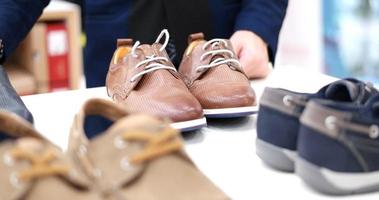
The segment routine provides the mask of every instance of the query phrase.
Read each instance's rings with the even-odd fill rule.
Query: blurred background
[[[26,95],[84,88],[83,63],[83,50],[85,43],[85,36],[83,32],[82,17],[84,10],[82,6],[82,1],[73,0],[69,1],[53,0],[44,11],[42,15],[23,42],[19,46],[13,54],[9,57],[4,65],[7,71],[12,84],[20,95]]]
[[[280,37],[279,52],[276,63],[278,66],[289,65],[294,65],[307,70],[321,72],[341,78],[346,77],[354,77],[372,82],[378,86],[379,82],[379,0],[290,0],[286,18],[284,24]]]
[[[346,77],[354,77],[372,82],[379,87],[379,0],[289,0],[289,5],[283,27],[280,35],[278,52],[275,64],[277,68],[291,65],[303,70],[323,73],[341,78]],[[11,81],[19,94],[24,95],[74,89],[85,88],[83,72],[82,51],[86,41],[82,23],[84,12],[83,1],[79,0],[64,1],[60,0],[53,0],[51,4],[46,8],[41,18],[29,35],[6,64],[6,68],[9,72]]]

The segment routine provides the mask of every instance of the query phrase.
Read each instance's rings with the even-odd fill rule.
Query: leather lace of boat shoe
[[[228,199],[224,193],[220,190],[199,171],[183,150],[183,144],[178,132],[167,124],[155,118],[139,114],[128,116],[127,112],[120,106],[109,101],[98,99],[92,99],[87,102],[76,116],[72,128],[68,153],[77,160],[83,172],[90,176],[94,185],[108,198],[129,199],[153,199],[157,200],[204,199],[210,200],[217,199]],[[83,126],[87,116],[101,116],[113,122],[110,127],[91,140],[87,139]]]
[[[309,102],[301,117],[298,144],[298,158],[296,162],[296,173],[310,186],[320,192],[335,195],[344,195],[379,191],[379,94],[370,98],[364,105],[360,105],[348,103],[339,103],[328,101],[313,100]]]
[[[125,105],[131,112],[148,114],[163,119],[167,118],[174,122],[172,125],[176,128],[183,130],[197,129],[206,125],[206,121],[203,115],[202,107],[195,97],[190,93],[173,64],[172,64],[164,48],[168,45],[169,35],[167,30],[163,30],[154,44],[150,45],[145,44],[141,45],[138,41],[132,46],[133,41],[130,39],[122,39],[118,40],[118,47],[114,54],[109,70],[106,81],[106,85],[109,96],[116,102]],[[165,41],[163,45],[158,42],[165,36]]]
[[[222,118],[246,116],[256,112],[257,110],[254,90],[251,88],[250,83],[237,58],[230,41],[225,39],[215,39],[205,42],[203,33],[197,33],[189,36],[189,45],[184,54],[179,69],[179,71],[192,94],[198,99],[204,110],[205,116],[211,118]]]
[[[300,124],[299,119],[305,108],[308,101],[314,99],[320,99],[329,100],[335,102],[346,102],[358,105],[362,105],[372,96],[379,92],[371,85],[355,79],[347,78],[348,79],[338,80],[323,87],[317,92],[312,94],[306,93],[299,93],[278,88],[266,88],[260,100],[260,105],[257,122],[257,129],[256,152],[259,157],[268,165],[276,169],[290,172],[294,171],[294,163],[297,153],[298,132]]]
[[[56,147],[42,137],[38,132],[34,130],[31,124],[15,114],[7,112],[0,112],[0,131],[3,136],[0,142],[0,153],[2,160],[0,163],[0,199],[5,200],[52,200],[50,199],[61,200],[73,199],[82,200],[101,200],[100,196],[91,190],[89,179],[78,171],[73,165],[73,161],[66,156]]]

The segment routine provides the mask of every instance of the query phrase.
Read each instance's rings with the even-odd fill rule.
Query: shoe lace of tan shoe
[[[167,127],[159,133],[153,135],[150,133],[143,131],[134,130],[136,131],[125,132],[122,136],[126,141],[139,141],[145,143],[144,149],[140,152],[134,155],[130,159],[131,164],[139,164],[143,162],[158,158],[164,155],[172,153],[177,151],[181,151],[183,147],[183,142],[179,139],[177,131],[167,126]]]
[[[9,155],[12,160],[25,161],[29,162],[31,165],[27,168],[16,173],[14,178],[14,180],[18,180],[24,182],[28,182],[36,179],[45,177],[50,176],[68,176],[70,171],[67,164],[59,163],[54,163],[52,162],[58,160],[57,154],[56,150],[50,147],[40,154],[38,154],[29,150],[16,146],[9,153]]]

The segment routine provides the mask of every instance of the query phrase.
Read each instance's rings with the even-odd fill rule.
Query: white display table
[[[262,163],[255,153],[256,123],[256,115],[248,118],[242,119],[208,120],[208,127],[194,133],[185,134],[187,152],[201,170],[233,199],[239,200],[282,199],[299,199],[303,200],[316,199],[334,199],[335,197],[324,196],[311,190],[303,184],[301,180],[293,174],[278,172],[271,169]],[[74,116],[85,100],[95,97],[108,98],[104,87],[91,89],[27,96],[22,98],[34,116],[36,128],[63,149],[66,149],[70,127]],[[292,90],[306,92],[315,92],[322,86],[336,79],[314,72],[308,72],[296,67],[287,66],[278,68],[265,80],[253,81],[251,84],[259,97],[265,86],[286,88]],[[352,196],[345,199],[379,199],[379,193]]]

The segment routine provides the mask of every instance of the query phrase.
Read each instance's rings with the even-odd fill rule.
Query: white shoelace
[[[197,67],[196,70],[198,72],[202,70],[211,68],[219,66],[224,64],[233,63],[239,65],[237,66],[241,66],[240,62],[236,59],[228,59],[220,57],[214,60],[207,65],[202,65]],[[211,50],[203,54],[200,58],[201,62],[202,61],[209,56],[211,56],[220,55],[224,53],[229,54],[232,58],[234,55],[234,54],[231,50],[225,49],[218,49],[216,50]],[[228,46],[227,42],[223,39],[212,39],[205,43],[202,48],[203,48],[203,50],[207,49],[211,44],[212,49],[216,48],[215,47],[220,45],[220,43],[223,43],[226,48]]]
[[[135,67],[135,68],[139,68],[147,64],[144,68],[144,70],[138,73],[131,78],[130,82],[134,82],[137,78],[141,77],[146,74],[157,70],[163,69],[172,70],[176,72],[177,71],[175,67],[158,63],[161,61],[165,62],[169,62],[169,60],[165,57],[153,55],[150,55],[145,57],[146,59],[138,63]],[[163,51],[166,47],[169,41],[169,32],[165,29],[164,28],[157,38],[155,42],[155,43],[159,43],[163,36],[165,36],[165,40],[161,48],[160,47],[160,51]],[[137,56],[135,52],[138,47],[140,46],[140,42],[138,40],[133,46],[131,52],[132,56]]]

